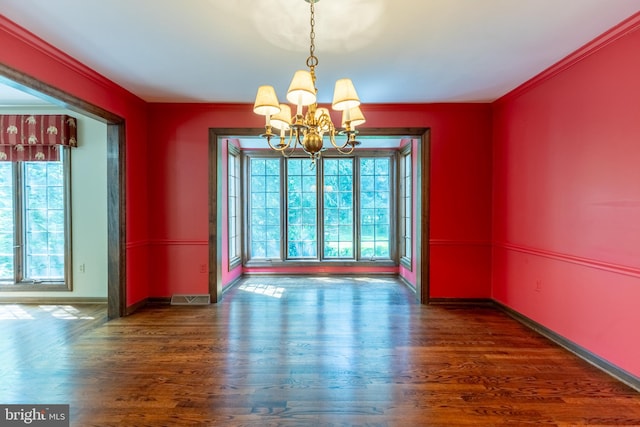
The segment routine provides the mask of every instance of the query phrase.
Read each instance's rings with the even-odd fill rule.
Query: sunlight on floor
[[[390,279],[386,279],[367,277],[355,277],[354,280],[357,281],[369,283],[391,283],[394,281]]]
[[[305,279],[307,280],[311,280],[323,282],[328,283],[339,283],[343,282],[343,278],[337,278],[322,276],[318,277],[309,277]]]
[[[30,314],[18,305],[0,305],[0,320],[18,319],[23,320],[30,320],[34,319]]]
[[[82,316],[80,310],[72,306],[66,305],[65,306],[59,305],[40,305],[39,307],[45,311],[50,313],[54,317],[61,319],[70,320],[93,320],[95,317],[86,316]]]
[[[341,277],[337,277],[322,276],[318,277],[309,277],[305,280],[312,280],[327,283],[343,283],[347,280],[352,280],[356,282],[375,283],[393,283],[395,279],[385,278],[377,278],[365,276],[358,276],[349,278]]]
[[[270,285],[258,284],[250,284],[244,284],[239,287],[240,290],[247,292],[269,296],[278,299],[282,297],[286,290],[285,288]]]

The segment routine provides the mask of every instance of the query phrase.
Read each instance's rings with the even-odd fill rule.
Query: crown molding
[[[610,44],[635,31],[640,29],[640,11],[610,29],[548,68],[501,97],[494,102],[494,104],[500,104],[511,100],[520,96],[528,91],[570,68],[584,60]]]
[[[111,80],[44,40],[33,33],[22,27],[0,14],[0,32],[4,32],[18,41],[67,68],[72,72],[92,81],[103,87],[112,90],[115,88],[126,92],[132,96],[139,99],[138,97]]]

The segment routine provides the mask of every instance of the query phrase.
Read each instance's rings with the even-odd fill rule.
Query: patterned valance
[[[59,146],[77,147],[77,123],[75,118],[67,115],[0,115],[0,161],[54,161],[60,159]]]

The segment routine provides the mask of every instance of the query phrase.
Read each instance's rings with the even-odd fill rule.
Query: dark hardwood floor
[[[106,306],[87,305],[59,306],[0,305],[0,403],[69,403],[72,426],[445,426],[590,425],[640,425],[640,394],[490,307],[417,305],[408,289],[392,278],[312,278],[252,277],[230,290],[221,304],[206,306],[149,306],[128,317],[106,322]]]

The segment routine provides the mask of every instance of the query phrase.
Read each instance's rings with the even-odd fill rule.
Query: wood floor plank
[[[387,426],[640,425],[640,394],[491,307],[418,305],[407,288],[393,278],[364,278],[250,277],[229,291],[221,303],[208,306],[148,306],[128,317],[106,322],[106,306],[0,306],[0,403],[70,403],[72,426],[97,426]]]

